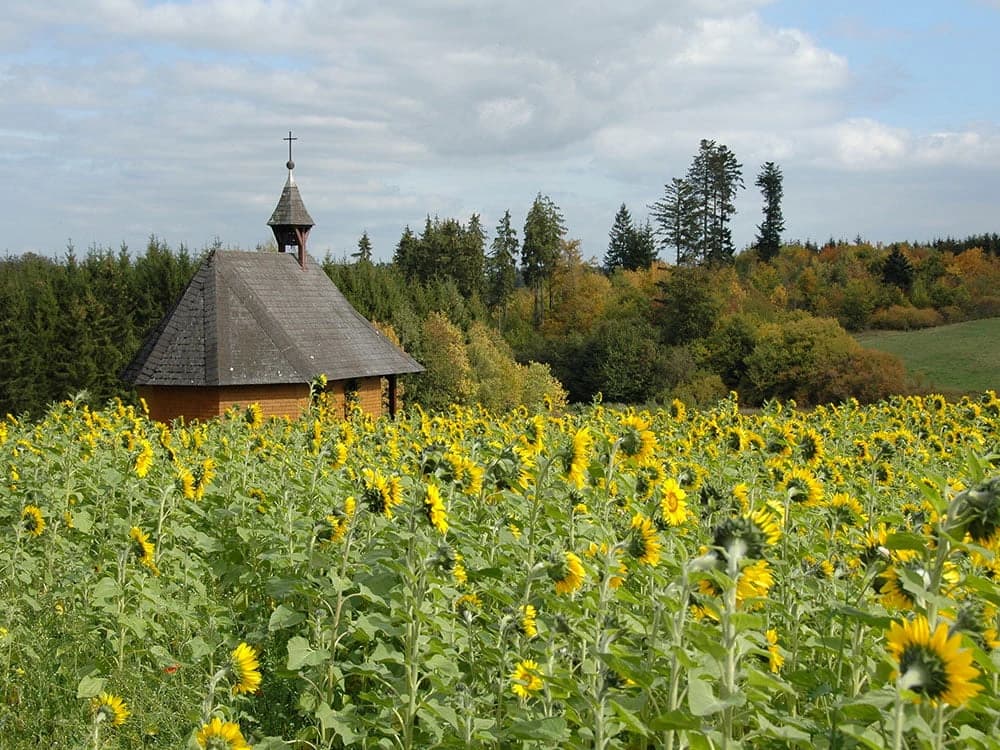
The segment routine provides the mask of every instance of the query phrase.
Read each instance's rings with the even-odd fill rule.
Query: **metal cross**
[[[282,139],[289,142],[289,162],[292,162],[292,141],[297,140],[297,137],[292,137],[292,132],[290,129],[288,137]]]

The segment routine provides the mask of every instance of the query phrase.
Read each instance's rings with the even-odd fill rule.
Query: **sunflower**
[[[512,686],[512,692],[522,699],[526,699],[543,688],[544,684],[539,669],[539,665],[534,661],[529,659],[520,661],[511,676]]]
[[[807,469],[796,467],[790,470],[786,475],[780,486],[789,496],[793,501],[802,503],[807,506],[815,506],[822,500],[823,488],[818,479]]]
[[[557,558],[548,566],[548,575],[554,583],[556,592],[560,594],[570,594],[581,588],[585,575],[585,571],[579,557],[571,552],[564,552],[561,560]]]
[[[725,520],[716,527],[713,533],[713,546],[722,556],[723,561],[727,560],[732,553],[738,559],[744,557],[755,559],[763,558],[766,547],[774,544],[780,539],[781,529],[778,520],[768,508],[762,507],[747,516],[736,517]]]
[[[177,474],[177,484],[178,488],[186,499],[191,500],[196,499],[196,482],[193,473],[185,467],[178,467]]]
[[[546,422],[545,418],[540,415],[536,415],[529,421],[526,429],[522,437],[523,442],[529,452],[536,456],[542,453],[544,449],[544,442]]]
[[[681,400],[674,398],[669,405],[669,411],[671,418],[678,422],[683,422],[686,420],[687,412],[685,404]]]
[[[997,537],[1000,530],[1000,476],[978,484],[959,493],[953,501],[953,514],[955,523],[959,524],[976,543],[988,545]]]
[[[98,696],[92,699],[91,706],[95,721],[105,721],[116,727],[122,726],[131,714],[122,698],[106,692],[101,692]]]
[[[926,588],[931,582],[930,574],[926,569],[923,562],[914,550],[898,550],[893,553],[893,562],[876,579],[876,585],[883,605],[888,609],[911,610],[917,605],[917,596],[905,587],[903,571],[908,571],[910,575],[915,575]],[[960,575],[952,562],[945,562],[941,576],[941,583],[946,592],[948,588],[958,582]]]
[[[887,648],[898,664],[897,685],[913,692],[935,704],[942,702],[952,706],[959,706],[975,696],[982,690],[982,686],[974,682],[981,672],[973,666],[971,651],[960,648],[962,637],[957,633],[950,635],[947,623],[939,622],[932,635],[927,619],[920,615],[909,621],[891,623],[887,638]]]
[[[36,537],[42,534],[46,525],[41,509],[34,505],[29,504],[24,507],[21,514],[21,528],[30,535]]]
[[[758,560],[746,566],[741,570],[737,581],[736,598],[737,608],[742,608],[745,603],[754,600],[766,598],[771,588],[774,584],[774,579],[767,560]],[[760,602],[752,602],[751,609],[760,606]]]
[[[636,500],[646,500],[651,496],[656,488],[664,479],[664,472],[662,467],[659,463],[649,462],[640,467],[636,474],[635,489]]]
[[[363,499],[371,512],[383,515],[390,520],[393,516],[392,508],[402,502],[401,495],[401,484],[397,477],[387,478],[369,468],[362,469]]]
[[[887,559],[890,553],[887,547],[888,535],[888,530],[885,523],[879,523],[877,527],[866,530],[864,534],[863,542],[863,546],[859,556],[861,563],[866,566],[877,560],[882,560]]]
[[[461,595],[455,600],[455,607],[456,611],[459,615],[472,617],[478,610],[482,609],[482,601],[478,594],[473,592]]]
[[[204,495],[205,489],[215,476],[216,463],[213,458],[209,457],[203,460],[201,464],[197,465],[192,473],[194,481],[194,499],[200,500]]]
[[[633,518],[631,524],[632,529],[627,547],[629,554],[636,558],[642,563],[655,566],[659,562],[662,546],[657,537],[653,523],[647,518],[641,514],[636,514]]]
[[[619,448],[623,455],[634,459],[641,464],[652,458],[657,446],[657,441],[653,432],[649,429],[650,425],[649,421],[638,416],[631,414],[622,419],[621,424],[624,430],[619,442]]]
[[[232,688],[233,695],[256,693],[259,689],[262,681],[262,677],[259,670],[259,663],[256,651],[250,646],[242,642],[232,651],[230,667],[235,683]]]
[[[148,473],[153,463],[154,456],[152,446],[148,440],[142,439],[140,443],[141,448],[135,460],[134,468],[136,475],[140,478],[144,478]]]
[[[202,726],[196,736],[197,744],[204,750],[253,750],[244,738],[238,724],[227,721],[223,721],[217,717],[213,717],[210,722]]]
[[[593,438],[589,431],[589,426],[585,425],[574,434],[569,453],[566,457],[567,479],[575,488],[582,488],[585,482],[585,473],[589,464],[590,452],[593,442]]]
[[[868,517],[864,512],[860,502],[855,498],[846,493],[836,493],[825,504],[829,511],[834,528],[838,529],[858,526],[867,523]]]
[[[155,562],[155,547],[146,534],[138,527],[134,526],[130,528],[131,550],[135,557],[155,575],[160,575]]]
[[[253,429],[260,428],[264,423],[263,411],[259,403],[255,402],[249,405],[244,412],[243,417],[245,422]]]
[[[424,501],[424,511],[428,520],[435,529],[443,535],[447,533],[448,527],[447,512],[442,501],[439,489],[434,485],[427,485]]]
[[[769,668],[772,673],[779,672],[784,663],[784,657],[781,653],[778,647],[778,642],[777,631],[774,629],[768,629],[765,634],[767,644]]]
[[[336,543],[342,541],[345,536],[356,508],[356,500],[350,496],[345,499],[343,510],[334,509],[331,514],[328,514],[320,525],[317,535],[318,541],[323,542]]]
[[[822,437],[815,429],[806,429],[799,437],[797,444],[797,452],[808,465],[814,467],[819,465],[824,457],[825,451],[824,442]]]
[[[665,523],[671,526],[678,526],[684,523],[688,517],[688,510],[686,502],[687,493],[681,488],[676,480],[672,478],[668,478],[662,483],[661,488],[662,497],[660,503],[660,508],[662,519]]]
[[[981,648],[985,650],[995,650],[1000,647],[996,625],[997,611],[994,605],[985,603],[979,600],[967,600],[961,604],[955,617],[952,632],[960,632],[967,635]]]
[[[762,599],[766,597],[774,583],[773,575],[766,560],[759,560],[743,567],[739,572],[736,583],[736,604],[738,609],[742,609],[744,604],[750,600]],[[703,578],[698,582],[699,592],[704,595],[714,597],[720,596],[722,592],[715,582],[708,578]],[[699,613],[717,619],[710,608],[699,608]],[[759,606],[759,602],[752,602],[754,609]]]
[[[895,474],[890,464],[884,461],[877,464],[874,468],[874,478],[877,484],[885,486],[886,485],[890,485],[894,480]]]
[[[536,637],[538,633],[537,626],[537,612],[535,607],[530,604],[525,604],[520,607],[519,612],[520,617],[519,624],[519,629],[522,634],[529,639]]]

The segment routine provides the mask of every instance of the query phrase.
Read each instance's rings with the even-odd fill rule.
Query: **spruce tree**
[[[356,258],[357,262],[368,263],[372,263],[372,245],[365,229],[362,235],[358,242],[358,252],[352,253],[352,257]]]
[[[764,199],[763,216],[763,221],[758,227],[758,234],[756,241],[758,256],[761,260],[767,261],[775,257],[780,249],[781,241],[781,232],[785,229],[781,206],[783,194],[781,169],[773,162],[769,161],[763,165],[755,183],[761,190]]]
[[[630,213],[623,202],[616,214],[613,225],[609,233],[609,242],[603,263],[604,270],[610,276],[616,269],[626,267],[629,258],[630,244],[635,231]]]
[[[538,193],[526,217],[521,252],[521,270],[525,283],[533,290],[535,299],[534,320],[536,326],[541,324],[544,316],[542,287],[551,278],[558,260],[561,240],[565,232],[564,220],[560,210],[548,197]]]
[[[511,224],[510,212],[508,209],[496,227],[496,234],[486,261],[487,285],[487,303],[498,311],[498,327],[502,330],[506,315],[507,303],[514,290],[516,282],[516,266],[519,244],[516,231]]]
[[[674,178],[664,188],[664,197],[648,207],[657,226],[655,234],[659,237],[659,245],[664,248],[674,248],[676,265],[690,265],[697,262],[697,252],[700,234],[698,203],[693,184],[686,179]]]

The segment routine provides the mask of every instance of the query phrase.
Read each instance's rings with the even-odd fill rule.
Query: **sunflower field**
[[[989,392],[953,403],[936,396],[898,398],[869,407],[851,403],[806,410],[775,402],[750,415],[731,397],[710,410],[688,412],[680,402],[655,412],[592,406],[561,412],[410,411],[397,420],[333,419],[320,404],[299,421],[263,419],[256,404],[209,423],[162,425],[117,402],[100,411],[69,401],[53,406],[38,423],[8,417],[0,427],[0,747],[45,748],[502,748],[1000,748],[1000,563],[995,555],[1000,523],[1000,398]]]

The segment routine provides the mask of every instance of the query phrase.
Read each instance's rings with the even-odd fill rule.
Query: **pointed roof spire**
[[[303,202],[293,176],[294,162],[292,158],[292,141],[297,140],[289,130],[289,136],[283,139],[288,141],[289,156],[286,166],[288,170],[288,176],[279,201],[268,223],[275,231],[277,236],[277,228],[282,227],[305,229],[311,228],[314,223]],[[279,251],[284,249],[279,243]]]

